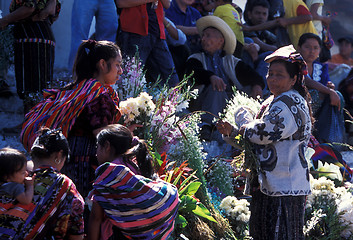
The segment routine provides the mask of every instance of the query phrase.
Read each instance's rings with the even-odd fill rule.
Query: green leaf
[[[183,189],[179,192],[179,195],[187,195],[191,196],[195,194],[201,185],[201,182],[192,182],[190,183]]]
[[[179,181],[181,177],[184,172],[182,169],[179,174],[175,180],[174,179],[173,185],[175,185],[176,186]]]
[[[210,221],[217,223],[217,222],[212,216],[208,209],[200,202],[199,202],[194,210],[191,211],[196,215],[204,218],[209,220]]]
[[[187,195],[183,195],[180,199],[181,201],[179,207],[179,211],[184,212],[186,212],[191,213],[195,208],[196,210],[197,204],[197,200],[192,197]]]
[[[181,228],[185,228],[187,226],[188,222],[185,217],[181,216],[183,215],[178,214],[175,220],[175,224],[178,225],[180,225]]]
[[[197,170],[196,170],[191,174],[190,175],[190,176],[183,181],[180,186],[180,189],[186,184],[189,182],[192,177],[196,174]]]
[[[171,170],[169,173],[169,175],[166,181],[166,182],[170,183],[173,175],[174,174],[174,170]]]

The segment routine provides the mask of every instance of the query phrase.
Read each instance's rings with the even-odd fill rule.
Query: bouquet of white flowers
[[[137,124],[148,125],[151,119],[155,109],[155,105],[152,99],[152,96],[149,95],[145,92],[141,92],[138,97],[132,98],[128,98],[127,100],[123,101],[120,102],[119,107],[122,114],[123,120],[124,118],[124,123],[128,126],[133,124]]]
[[[227,197],[223,199],[219,207],[223,211],[225,215],[229,220],[232,227],[236,234],[241,237],[241,239],[249,235],[248,226],[249,221],[251,212],[250,213],[249,206],[250,205],[247,200],[243,199],[238,200],[236,197],[231,196],[227,196]]]

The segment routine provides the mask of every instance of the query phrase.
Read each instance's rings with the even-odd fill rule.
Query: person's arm
[[[244,62],[243,61],[239,61],[236,66],[235,68],[235,72],[238,80],[243,86],[253,86],[258,85],[263,89],[265,86],[263,78],[250,66]]]
[[[214,74],[212,71],[206,70],[203,67],[202,63],[198,60],[195,58],[190,58],[187,60],[186,67],[186,74],[189,75],[193,72],[194,73],[192,77],[194,78],[196,82],[195,84],[198,85],[204,84],[207,85],[211,83],[210,80],[211,76],[215,75]]]
[[[268,44],[262,41],[257,37],[253,37],[252,40],[253,38],[254,43],[258,44],[260,46],[260,50],[263,52],[271,51],[275,51],[277,50],[277,46]]]
[[[126,8],[133,7],[145,4],[147,3],[156,2],[156,0],[115,0],[116,2],[117,7],[120,8]]]
[[[196,27],[192,27],[180,25],[176,25],[177,28],[184,32],[184,34],[188,36],[191,35],[198,35],[198,31]]]
[[[270,29],[279,25],[278,20],[279,19],[275,19],[275,20],[268,21],[264,23],[256,25],[251,26],[238,23],[241,27],[241,30],[244,31],[260,31]]]
[[[179,46],[185,44],[187,40],[186,35],[179,29],[177,29],[172,21],[165,17],[165,18],[164,22],[167,33],[167,41],[168,45],[175,46]]]
[[[178,29],[176,29],[169,19],[165,18],[164,17],[163,21],[165,28],[170,36],[175,40],[178,40],[179,38]]]
[[[306,76],[305,79],[305,83],[308,88],[315,89],[321,93],[326,94],[330,96],[331,104],[331,105],[336,106],[340,109],[340,98],[334,89],[332,89]]]
[[[30,17],[35,10],[35,8],[23,6],[21,7],[19,7],[19,8],[0,19],[0,29],[4,28],[5,27],[9,24],[11,24],[23,19]]]
[[[164,9],[168,9],[170,6],[170,0],[160,0],[162,4]]]
[[[25,192],[24,192],[20,194],[16,197],[16,200],[22,204],[28,204],[32,202],[34,191],[34,187],[33,185],[34,181],[34,177],[26,177],[25,180]]]
[[[310,11],[313,18],[313,20],[317,20],[322,22],[324,24],[322,25],[328,26],[331,22],[331,18],[329,17],[322,16],[318,14],[318,8],[320,7],[320,3],[314,3],[312,6],[311,4]]]
[[[289,25],[298,24],[302,24],[311,21],[313,19],[311,14],[309,15],[300,15],[295,17],[289,18],[281,18],[277,19],[279,24],[283,27],[287,27]]]
[[[100,205],[95,201],[93,201],[92,209],[90,214],[88,226],[88,240],[98,240],[100,239],[100,235],[101,223],[103,222],[104,212]]]
[[[67,239],[68,237],[68,240],[83,240],[84,238],[84,234],[80,235],[68,235]]]
[[[56,11],[56,1],[58,0],[49,0],[46,5],[44,9],[42,9],[39,13],[32,17],[32,20],[35,21],[41,21],[45,19],[50,16],[54,16]]]
[[[214,74],[212,71],[206,70],[203,67],[202,63],[198,60],[194,58],[190,58],[187,62],[186,66],[186,71],[187,75],[189,75],[193,72],[195,72],[193,76],[196,82],[196,85],[204,84],[207,85],[211,84],[213,88],[213,90],[222,91],[226,90],[226,85],[223,80],[223,79]]]
[[[297,16],[289,18],[281,18],[277,19],[279,24],[283,27],[287,27],[288,25],[299,24],[303,24],[313,20],[313,18],[309,10],[306,6],[305,4],[303,5],[299,5],[296,10],[296,12]]]
[[[264,115],[261,119],[256,119],[250,122],[245,124],[240,127],[239,132],[241,134],[247,139],[251,142],[257,144],[261,145],[265,145],[285,139],[287,139],[298,131],[298,126],[293,115],[291,111],[290,105],[286,102],[288,100],[282,101],[280,97],[276,102],[272,102],[268,111]]]

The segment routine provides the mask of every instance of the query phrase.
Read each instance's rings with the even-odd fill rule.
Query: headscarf
[[[299,72],[298,81],[300,81],[301,85],[304,86],[304,76],[308,74],[307,67],[307,65],[305,61],[299,52],[297,52],[293,46],[294,45],[287,45],[289,46],[285,46],[278,49],[273,53],[269,55],[265,58],[265,62],[270,63],[273,61],[278,60],[284,60],[284,61],[299,65]]]

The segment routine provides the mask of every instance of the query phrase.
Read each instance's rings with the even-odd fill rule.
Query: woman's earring
[[[62,161],[60,160],[57,159],[59,158],[55,158],[54,162],[59,165]]]

